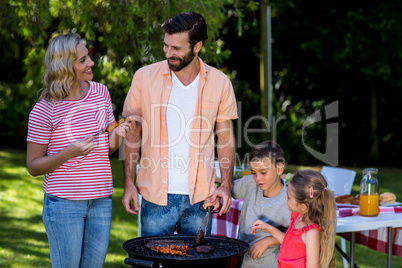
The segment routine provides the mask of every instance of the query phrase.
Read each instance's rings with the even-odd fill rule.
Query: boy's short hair
[[[274,166],[281,164],[285,165],[284,151],[282,149],[279,144],[271,140],[268,140],[256,145],[251,151],[249,156],[250,162],[260,160],[262,160],[266,158],[269,158],[271,162]]]

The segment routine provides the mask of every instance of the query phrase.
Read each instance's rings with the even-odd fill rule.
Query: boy
[[[232,191],[232,197],[236,199],[243,199],[244,201],[240,217],[239,236],[238,238],[249,243],[250,247],[249,252],[245,255],[242,268],[273,267],[277,267],[277,259],[279,252],[279,242],[268,233],[260,231],[256,232],[255,235],[251,235],[252,224],[257,220],[261,220],[282,229],[283,232],[290,224],[291,213],[288,208],[285,197],[287,194],[287,188],[280,176],[284,170],[285,159],[283,150],[278,144],[272,141],[264,141],[253,148],[250,153],[250,165],[252,174],[235,181]]]

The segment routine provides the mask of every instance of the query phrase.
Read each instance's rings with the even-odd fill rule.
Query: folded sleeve
[[[141,89],[142,73],[141,69],[135,73],[128,93],[127,94],[124,104],[123,111],[123,115],[124,117],[128,117],[133,115],[137,116],[142,117],[141,108],[142,110],[141,103]]]
[[[217,121],[220,122],[227,120],[231,120],[236,119],[238,118],[237,105],[234,91],[230,80],[226,77],[225,81],[224,82],[224,89],[222,93],[222,97],[219,106],[218,110]]]
[[[51,123],[50,118],[50,112],[49,110],[50,108],[43,100],[35,105],[29,116],[28,129],[27,141],[29,142],[46,145],[49,144],[50,139],[52,131]]]

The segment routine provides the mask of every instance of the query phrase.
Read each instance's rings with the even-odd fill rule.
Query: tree
[[[2,74],[0,82],[0,124],[8,126],[0,132],[1,143],[10,145],[10,139],[16,142],[14,146],[25,145],[22,141],[26,138],[27,117],[38,96],[37,91],[42,88],[43,58],[48,42],[54,35],[68,33],[78,33],[84,40],[89,48],[90,53],[96,64],[94,68],[95,80],[105,84],[109,88],[115,108],[115,115],[120,116],[125,95],[129,88],[133,74],[139,67],[164,59],[162,47],[163,36],[160,27],[164,20],[178,13],[184,12],[195,11],[204,15],[207,21],[209,38],[201,52],[203,59],[207,62],[218,67],[223,58],[228,56],[229,52],[222,49],[223,43],[219,36],[219,32],[226,17],[225,5],[230,4],[229,0],[191,1],[193,0],[166,1],[150,0],[146,1],[86,0],[61,0],[57,1],[45,0],[13,0],[3,2],[1,6],[1,31],[0,38],[2,51],[6,51],[0,62],[6,72]]]
[[[401,101],[400,87],[402,83],[400,63],[402,55],[401,36],[402,18],[401,1],[382,2],[374,1],[304,1],[300,0],[282,1],[270,1],[272,9],[272,33],[274,42],[272,46],[273,60],[273,111],[276,119],[283,118],[277,125],[277,141],[288,151],[287,157],[289,162],[309,164],[320,162],[306,151],[302,142],[303,136],[308,146],[322,152],[326,151],[326,125],[335,122],[339,124],[339,149],[340,164],[358,165],[377,164],[395,164],[401,156],[402,140],[396,130],[400,124],[401,112],[397,107]],[[224,37],[225,44],[237,44],[229,48],[234,56],[223,62],[236,76],[234,80],[236,94],[242,101],[244,119],[262,112],[258,108],[260,101],[258,64],[260,59],[259,30],[258,12],[243,10],[243,36],[238,36],[233,25],[237,23],[235,18],[230,19],[223,29],[229,29]],[[339,101],[339,113],[337,117],[313,124],[307,134],[302,132],[302,127],[307,117],[317,110],[325,111],[325,107],[335,101]],[[254,144],[261,141],[261,137],[255,136]]]
[[[389,1],[338,1],[270,0],[272,21],[273,112],[275,117],[277,141],[284,147],[289,161],[295,163],[315,164],[319,161],[307,152],[305,145],[322,152],[326,150],[326,125],[335,122],[339,123],[339,152],[341,164],[396,164],[401,155],[402,140],[398,131],[402,110],[398,109],[402,96],[401,40],[402,20],[401,0]],[[208,63],[225,71],[231,79],[239,102],[240,119],[234,122],[240,155],[247,154],[253,145],[262,140],[261,134],[244,133],[246,123],[251,128],[260,128],[261,120],[248,121],[262,115],[260,107],[261,94],[259,80],[260,44],[260,2],[241,0],[212,0],[208,1],[174,0],[165,1],[105,0],[62,0],[58,1],[42,0],[0,0],[0,46],[1,52],[0,63],[3,71],[0,75],[0,136],[3,145],[18,141],[14,146],[25,146],[26,131],[28,114],[37,98],[37,91],[42,87],[43,57],[48,40],[55,34],[75,32],[80,34],[86,41],[96,63],[94,70],[95,79],[109,87],[116,108],[115,115],[120,116],[124,99],[134,73],[141,66],[163,59],[161,24],[164,19],[183,11],[196,11],[205,15],[209,29],[209,38],[200,56]],[[307,117],[317,110],[325,111],[325,107],[335,101],[339,101],[339,112],[338,117],[312,124],[303,134],[303,126]]]

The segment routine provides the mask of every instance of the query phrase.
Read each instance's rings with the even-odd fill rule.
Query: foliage
[[[303,1],[283,2],[277,1],[274,10],[276,24],[274,50],[277,51],[274,63],[279,73],[286,73],[281,79],[282,94],[292,97],[293,103],[302,102],[305,108],[311,110],[314,101],[323,101],[323,105],[339,99],[340,147],[339,153],[344,162],[360,164],[373,162],[391,164],[396,162],[394,150],[372,152],[371,147],[377,138],[380,140],[380,146],[383,150],[390,146],[400,146],[400,141],[395,134],[396,122],[392,117],[400,115],[400,111],[394,108],[401,99],[390,92],[399,92],[402,80],[400,79],[401,71],[399,64],[402,54],[401,38],[400,33],[402,25],[399,8],[402,1],[385,2],[369,1],[365,2],[353,1],[346,4],[338,1]],[[378,120],[378,127],[372,124]],[[322,139],[321,150],[325,146]],[[375,104],[378,108],[376,112]]]
[[[8,2],[3,1],[0,10],[1,14],[0,47],[2,51],[6,51],[0,62],[3,69],[9,70],[0,76],[0,121],[2,125],[7,124],[8,128],[0,132],[3,146],[7,139],[7,145],[13,144],[9,140],[16,141],[14,146],[18,146],[25,139],[28,114],[32,108],[37,98],[37,91],[42,88],[43,58],[49,39],[55,35],[65,33],[78,33],[84,40],[96,65],[93,69],[95,76],[94,80],[104,83],[110,90],[116,116],[121,114],[124,98],[129,88],[133,74],[139,67],[164,59],[162,48],[163,35],[160,26],[164,20],[178,13],[183,12],[195,11],[203,14],[208,22],[208,33],[209,37],[201,53],[202,58],[207,62],[218,67],[224,57],[228,57],[230,52],[222,49],[223,42],[219,37],[219,30],[226,18],[225,5],[230,4],[230,0],[195,1],[189,0],[171,1],[155,0],[151,1],[95,0],[86,1],[80,0],[32,0],[28,1],[13,0]]]
[[[318,160],[307,152],[301,139],[305,139],[306,145],[320,152],[326,152],[326,125],[333,123],[339,123],[339,154],[340,164],[361,165],[376,164],[397,165],[402,147],[402,141],[396,130],[400,124],[401,110],[396,108],[402,100],[400,90],[402,84],[400,63],[402,55],[401,34],[402,21],[400,0],[383,2],[373,1],[312,1],[293,0],[289,1],[271,1],[272,29],[273,105],[273,115],[276,119],[284,118],[278,123],[276,137],[279,143],[284,147],[288,160],[293,163],[315,164]],[[224,62],[236,77],[236,82],[240,82],[235,94],[241,99],[243,106],[243,118],[248,118],[254,114],[260,114],[260,101],[257,96],[262,96],[259,83],[260,45],[259,41],[260,22],[256,11],[242,10],[243,22],[241,30],[234,27],[237,23],[237,18],[230,18],[223,28],[224,39],[233,56]],[[317,111],[321,112],[323,120],[314,125],[306,132],[301,131],[306,118]],[[336,101],[339,103],[338,115],[331,118],[324,117],[327,105]],[[261,141],[262,137],[256,135],[255,139]]]
[[[401,101],[402,71],[400,65],[402,54],[401,38],[402,18],[400,14],[401,0],[389,1],[306,1],[300,0],[278,1],[270,1],[271,6],[273,42],[272,46],[273,86],[273,116],[277,121],[276,132],[271,134],[284,148],[289,162],[305,164],[315,164],[321,160],[314,157],[306,150],[306,146],[320,152],[326,152],[326,125],[333,123],[339,123],[339,154],[340,164],[359,165],[372,165],[377,164],[396,165],[401,156],[402,140],[398,131],[402,110],[397,109]],[[226,0],[193,1],[189,0],[129,0],[88,0],[29,0],[0,0],[0,49],[2,53],[0,64],[4,72],[0,72],[0,124],[4,126],[0,132],[1,144],[15,147],[24,146],[28,114],[37,98],[37,91],[42,87],[43,57],[48,40],[56,33],[78,32],[86,42],[96,63],[94,68],[95,80],[103,83],[110,89],[116,117],[120,115],[126,93],[130,86],[132,76],[139,67],[163,59],[161,24],[164,19],[183,11],[195,11],[203,14],[207,19],[209,30],[209,38],[200,56],[208,63],[225,71],[232,80],[239,106],[240,118],[235,123],[238,153],[242,156],[264,138],[260,133],[244,134],[245,124],[252,118],[251,127],[261,128],[262,121],[254,118],[261,117],[261,94],[259,81],[260,71],[260,10],[262,1]],[[312,125],[303,132],[303,126],[309,116],[320,110],[324,120],[327,105],[336,101],[340,104],[337,115]]]

